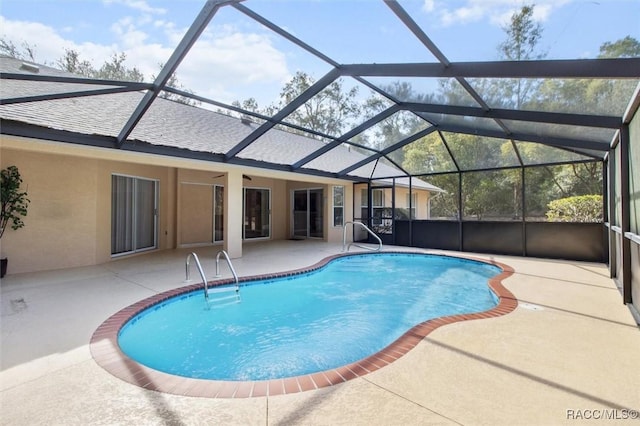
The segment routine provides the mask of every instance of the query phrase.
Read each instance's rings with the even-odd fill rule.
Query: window
[[[376,207],[384,207],[384,189],[373,189],[372,192],[372,196],[373,202],[372,206],[375,208]]]
[[[335,227],[344,226],[344,186],[333,186],[333,226]]]
[[[214,204],[213,208],[214,212],[214,242],[219,242],[224,240],[224,187],[219,185],[215,185],[214,188],[214,198],[213,196]]]
[[[361,188],[360,195],[361,193],[360,205],[361,203],[361,211],[360,218],[366,223],[369,214],[368,209],[368,192],[367,188]]]
[[[411,215],[411,219],[415,219],[416,217],[416,211],[418,198],[417,197],[418,193],[413,193],[411,194],[407,193],[406,196],[406,208],[410,211]]]
[[[112,175],[112,232],[111,255],[119,255],[157,248],[157,205],[158,181],[118,175]]]
[[[367,188],[362,188],[361,191],[361,207],[368,207],[368,193]]]
[[[384,211],[385,206],[384,203],[384,189],[372,189],[372,203],[373,225],[376,226],[382,225],[383,221]]]
[[[248,188],[244,188],[244,218],[243,239],[266,238],[270,237],[270,189]]]

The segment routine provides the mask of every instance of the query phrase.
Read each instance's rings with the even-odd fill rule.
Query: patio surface
[[[213,257],[219,248],[163,251],[114,261],[104,265],[36,273],[8,275],[1,282],[1,321],[0,425],[91,425],[96,424],[177,425],[210,424],[266,425],[316,424],[383,425],[466,425],[611,424],[611,418],[630,425],[640,409],[640,332],[604,265],[466,253],[461,255],[501,262],[511,266],[516,272],[502,284],[518,298],[519,306],[506,316],[455,323],[436,329],[399,360],[370,374],[333,386],[295,394],[235,399],[214,399],[182,396],[145,390],[114,377],[95,363],[88,348],[91,335],[113,313],[142,299],[173,288],[184,286],[184,261],[190,250],[198,253],[206,272],[213,273]],[[244,245],[243,258],[232,260],[239,276],[272,273],[309,266],[341,251],[341,245],[315,241],[279,241]],[[438,251],[385,246],[385,250]]]

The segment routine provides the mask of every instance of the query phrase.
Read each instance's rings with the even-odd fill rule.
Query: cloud
[[[25,44],[34,49],[35,57],[36,61],[48,65],[53,64],[64,55],[65,49],[70,49],[77,50],[86,59],[95,61],[98,58],[106,58],[110,55],[109,52],[113,50],[112,46],[100,46],[93,43],[86,43],[78,44],[62,36],[59,32],[68,32],[67,28],[64,28],[59,31],[49,26],[36,22],[13,20],[9,20],[0,15],[0,26],[1,30],[0,35],[7,40],[12,42],[19,47]]]
[[[426,12],[428,13],[433,11],[435,7],[435,0],[424,0],[422,9]]]
[[[163,8],[157,8],[150,6],[148,2],[144,0],[104,0],[103,2],[108,5],[113,4],[119,4],[144,13],[151,14],[166,14],[167,10]]]
[[[125,49],[143,45],[148,38],[148,34],[138,28],[131,17],[124,17],[111,25],[111,30],[118,38]]]
[[[441,0],[435,4],[435,0],[424,0],[423,9],[428,12],[434,12],[439,19],[440,24],[445,27],[456,25],[464,25],[470,23],[481,21],[489,21],[492,25],[501,26],[507,25],[512,15],[519,10],[523,5],[535,3],[533,19],[539,22],[545,22],[554,10],[574,0],[538,0],[534,1],[512,0],[466,0],[455,2]],[[451,7],[452,3],[457,6]]]
[[[270,38],[262,34],[243,32],[228,26],[222,31],[207,31],[193,47],[178,69],[179,78],[186,87],[193,87],[197,84],[202,92],[198,94],[217,100],[230,103],[235,100],[242,100],[252,96],[257,98],[261,106],[265,106],[270,99],[265,98],[261,99],[258,91],[262,88],[269,87],[278,91],[291,74],[288,68],[285,54],[274,47]]]
[[[231,25],[226,25],[206,29],[177,69],[178,79],[182,85],[200,95],[224,102],[245,99],[253,95],[263,107],[269,103],[292,74],[288,67],[286,54],[276,48],[272,39],[266,34],[243,31]],[[179,28],[168,20],[147,21],[131,17],[124,17],[111,24],[110,29],[114,41],[103,44],[92,42],[75,42],[67,37],[67,32],[36,22],[9,20],[0,15],[0,36],[13,42],[18,48],[24,42],[35,49],[37,62],[53,66],[64,54],[65,48],[79,52],[81,60],[89,60],[97,69],[114,55],[124,51],[126,57],[125,66],[138,68],[149,81],[160,72],[159,64],[166,63],[185,33],[187,28]],[[271,91],[270,95],[263,97],[260,91],[266,88]]]
[[[483,5],[475,5],[471,4],[468,6],[462,7],[452,10],[445,9],[440,12],[441,16],[441,21],[444,26],[450,26],[460,22],[462,24],[481,20],[485,15],[486,11]]]

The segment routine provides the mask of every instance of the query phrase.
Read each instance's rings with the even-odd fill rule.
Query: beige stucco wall
[[[172,174],[170,168],[116,162],[56,153],[52,154],[1,148],[1,163],[2,169],[14,164],[18,167],[23,179],[23,189],[27,191],[30,202],[24,228],[17,230],[8,229],[0,242],[3,256],[10,258],[8,273],[16,273],[105,263],[111,259],[111,177],[113,173],[158,180],[160,191],[158,249],[172,247],[175,230],[174,209],[171,196]]]
[[[417,196],[416,208],[416,215],[415,219],[420,220],[425,220],[430,218],[428,204],[430,195],[430,191],[412,189],[412,194],[416,194]],[[396,194],[395,203],[397,208],[409,209],[407,198],[410,189],[406,187],[396,186]],[[354,198],[356,209],[360,209],[362,202],[361,190],[367,188],[366,185],[358,184],[355,188]],[[384,207],[392,207],[393,193],[392,188],[384,188]],[[358,211],[355,216],[360,214]]]
[[[22,190],[27,191],[30,202],[27,215],[24,219],[25,226],[18,230],[7,229],[0,242],[2,255],[9,258],[8,274],[33,270],[52,269],[68,266],[78,266],[96,263],[97,257],[97,237],[99,231],[96,213],[96,207],[98,203],[97,178],[98,162],[94,160],[86,160],[80,161],[76,158],[61,155],[49,156],[37,153],[3,149],[1,153],[1,168],[17,165],[23,180]]]
[[[257,175],[249,172],[243,180],[243,188],[252,188],[271,189],[271,240],[277,240],[288,239],[291,235],[291,194],[294,189],[322,188],[325,195],[324,199],[325,209],[324,225],[327,232],[325,238],[330,241],[341,241],[342,235],[341,226],[338,230],[331,226],[329,219],[331,205],[327,195],[333,186],[316,182],[304,182],[287,180]],[[220,176],[224,172],[214,171],[204,171],[182,169],[178,171],[178,198],[179,202],[178,215],[178,223],[186,222],[181,216],[185,204],[190,202],[182,195],[183,188],[182,184],[203,185],[224,185],[224,178]],[[343,183],[346,189],[348,202],[344,214],[351,214],[350,189],[351,183]],[[184,239],[182,233],[186,231],[178,227],[178,241],[183,243]],[[245,240],[245,243],[251,243],[253,240]]]
[[[321,187],[325,189],[325,220],[326,240],[342,241],[342,228],[329,227],[331,200],[326,199],[332,185],[344,185],[346,190],[345,221],[352,218],[351,183],[340,180],[215,163],[83,146],[0,135],[0,153],[1,167],[18,166],[31,202],[25,222],[25,227],[16,231],[8,229],[0,242],[1,254],[10,258],[8,274],[99,264],[111,261],[111,175],[118,174],[156,180],[159,184],[158,233],[158,249],[171,249],[179,246],[186,224],[181,221],[181,204],[190,200],[182,200],[181,183],[185,182],[211,185],[225,183],[224,175],[231,171],[237,176],[248,175],[252,180],[242,179],[244,187],[267,188],[271,189],[271,240],[290,238],[290,192],[293,187]],[[233,213],[236,223],[242,214],[241,210]]]
[[[194,170],[180,168],[176,170],[177,177],[176,194],[177,203],[176,214],[176,236],[177,246],[184,246],[211,243],[213,206],[212,202],[214,185],[224,186],[224,173],[214,170],[210,171]]]
[[[430,194],[428,191],[412,189],[412,194],[416,194],[417,198],[415,207],[416,211],[416,215],[415,219],[420,220],[429,219],[428,202]],[[409,193],[409,189],[405,187],[396,187],[396,207],[408,209],[409,205],[407,198]],[[385,204],[389,207],[391,207],[391,190],[387,189],[385,195]]]

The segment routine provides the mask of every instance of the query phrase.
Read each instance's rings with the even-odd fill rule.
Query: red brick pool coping
[[[406,354],[430,333],[441,326],[463,321],[498,317],[510,313],[516,308],[518,303],[513,294],[502,285],[502,281],[513,274],[514,270],[510,266],[497,262],[463,256],[446,256],[478,261],[495,265],[502,269],[501,273],[489,279],[488,285],[499,298],[498,305],[489,310],[477,313],[453,315],[428,320],[413,327],[381,351],[356,362],[334,369],[301,376],[260,381],[222,381],[188,378],[164,373],[142,365],[126,356],[120,349],[117,341],[119,332],[126,322],[145,309],[178,295],[204,288],[201,283],[178,288],[149,297],[121,310],[109,318],[97,328],[90,341],[90,351],[97,364],[116,377],[130,383],[148,390],[194,397],[221,398],[238,398],[259,397],[302,392],[335,385],[363,376],[386,366]],[[353,253],[330,256],[309,267],[273,274],[242,277],[241,282],[284,277],[307,273],[322,267],[332,260],[345,256],[356,256],[370,253]],[[231,278],[212,282],[212,286],[232,283]],[[414,252],[399,252],[385,251],[384,254],[426,254]]]

